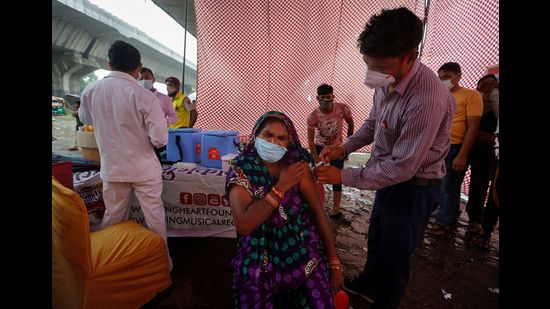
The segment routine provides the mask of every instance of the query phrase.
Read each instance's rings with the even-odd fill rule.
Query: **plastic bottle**
[[[349,298],[347,294],[344,290],[339,290],[334,296],[334,301],[335,309],[349,309]]]

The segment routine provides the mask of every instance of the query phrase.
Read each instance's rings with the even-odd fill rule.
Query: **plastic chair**
[[[90,234],[88,214],[81,197],[75,192],[62,185],[52,176],[52,306],[57,309],[72,308],[139,308],[171,285],[166,245],[160,236],[141,225],[129,220]]]

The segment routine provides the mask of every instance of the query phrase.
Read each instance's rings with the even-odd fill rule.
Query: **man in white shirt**
[[[157,97],[150,91],[140,86],[137,80],[141,68],[140,53],[135,47],[122,41],[115,41],[108,50],[109,65],[112,72],[106,77],[91,84],[85,88],[81,96],[81,104],[78,114],[83,124],[93,125],[100,155],[101,165],[100,175],[103,181],[103,196],[106,210],[102,223],[102,227],[113,225],[128,219],[129,211],[129,203],[133,190],[138,198],[148,227],[159,235],[167,242],[164,205],[161,199],[162,185],[162,169],[153,149],[164,146],[167,142],[167,122]],[[172,268],[172,262],[169,256],[170,271]]]

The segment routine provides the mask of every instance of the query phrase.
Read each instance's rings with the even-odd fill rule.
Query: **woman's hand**
[[[280,173],[278,182],[275,186],[284,193],[294,186],[300,182],[306,173],[309,169],[308,164],[304,161],[299,161],[301,162],[296,162],[290,165],[283,168]]]
[[[344,280],[343,275],[341,271],[341,269],[330,269],[330,283],[333,294],[343,289],[344,285]]]

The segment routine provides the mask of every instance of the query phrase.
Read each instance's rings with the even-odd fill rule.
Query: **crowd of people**
[[[368,117],[356,131],[350,107],[335,100],[335,91],[330,84],[320,84],[317,89],[318,106],[307,117],[308,150],[302,146],[292,120],[280,111],[269,111],[258,118],[243,152],[232,160],[227,174],[226,191],[238,236],[237,252],[231,263],[234,271],[233,284],[234,308],[333,308],[335,294],[342,289],[372,302],[371,308],[397,308],[410,277],[411,258],[426,230],[435,235],[450,232],[460,212],[460,190],[467,167],[471,167],[470,196],[466,207],[470,231],[484,234],[483,245],[487,246],[498,217],[498,160],[494,150],[498,127],[498,80],[493,74],[480,78],[476,91],[459,86],[463,70],[457,62],[443,63],[436,74],[418,59],[418,47],[423,35],[423,22],[407,8],[386,9],[370,18],[356,41],[365,65],[365,86],[374,89],[373,106]],[[195,125],[198,115],[195,104],[181,90],[180,80],[172,76],[165,80],[168,96],[154,89],[155,77],[151,69],[142,66],[140,52],[124,41],[116,41],[108,51],[110,74],[86,87],[82,93],[78,117],[82,124],[93,125],[101,159],[101,174],[106,211],[102,223],[103,228],[127,219],[131,192],[137,195],[148,227],[166,240],[165,212],[162,200],[161,155],[166,144],[169,128],[189,128]],[[341,210],[342,185],[376,192],[368,233],[368,249],[365,266],[357,278],[344,278],[330,226],[332,220],[344,220]],[[371,144],[371,155],[363,168],[344,168],[344,161],[350,153]],[[328,216],[321,203],[318,183],[332,185],[334,203]],[[428,228],[429,218],[437,210],[437,222]],[[347,127],[346,140],[343,135],[344,121]],[[170,270],[174,266],[169,256]]]

